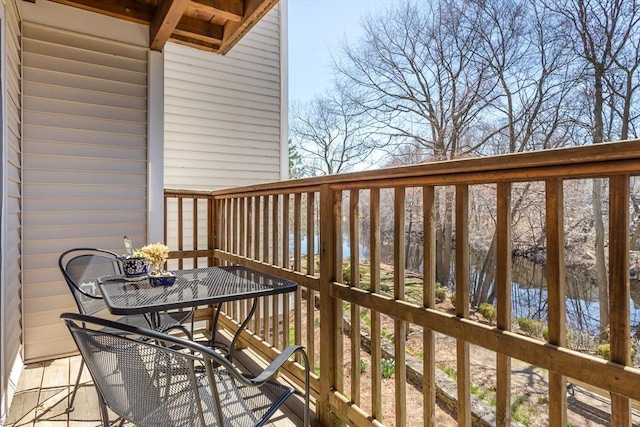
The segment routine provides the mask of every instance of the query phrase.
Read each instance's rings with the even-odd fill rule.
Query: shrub
[[[447,295],[446,290],[445,288],[438,286],[435,289],[435,297],[438,302],[443,302],[446,298]]]
[[[544,324],[540,321],[529,318],[519,318],[517,321],[519,326],[523,333],[529,336],[533,337],[537,337],[541,336]]]
[[[343,283],[347,284],[351,284],[351,263],[347,262],[343,264],[342,277],[343,275]],[[367,272],[367,268],[361,265],[360,265],[358,271],[359,269],[359,275],[361,279]]]
[[[361,359],[360,362],[360,372],[361,374],[365,373],[367,368],[367,364],[366,361]]]
[[[604,343],[597,346],[597,354],[601,357],[606,360],[610,360],[610,344],[608,343]],[[636,350],[633,346],[631,347],[630,348],[631,353],[631,357],[632,361],[635,358],[636,354]]]
[[[383,378],[391,378],[395,372],[395,361],[392,359],[383,358],[381,361],[381,369]]]
[[[604,343],[597,346],[597,352],[599,356],[607,360],[610,360],[610,344],[608,343]]]
[[[478,311],[484,318],[488,320],[490,324],[493,324],[495,320],[496,316],[496,308],[492,305],[488,303],[481,303],[478,307]]]
[[[451,300],[452,305],[455,307],[456,305],[456,297],[455,293],[453,294],[452,294],[450,298]]]
[[[569,348],[573,348],[574,338],[574,331],[570,329],[569,328],[566,332],[566,346]],[[541,334],[545,341],[549,341],[549,336],[548,329],[547,325],[542,328]]]

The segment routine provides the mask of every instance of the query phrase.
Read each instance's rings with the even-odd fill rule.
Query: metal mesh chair
[[[99,396],[103,426],[109,426],[108,407],[121,418],[137,425],[158,427],[205,426],[263,426],[285,401],[296,392],[292,388],[271,380],[286,361],[296,353],[301,353],[305,367],[305,426],[310,426],[308,359],[302,346],[291,346],[284,350],[268,368],[254,378],[247,378],[228,360],[210,348],[191,341],[156,331],[138,328],[84,315],[65,313],[60,316],[68,327],[92,376]]]
[[[80,313],[87,315],[95,315],[102,311],[106,312],[107,308],[97,286],[97,278],[104,276],[119,275],[123,274],[118,254],[106,250],[93,248],[75,248],[66,251],[59,256],[58,264],[64,278],[70,289]],[[178,328],[189,336],[191,332],[181,325],[191,316],[192,311],[185,312],[163,312],[159,314],[160,322],[160,330],[165,331]],[[133,315],[131,316],[123,316],[117,319],[118,323],[123,323],[138,327],[149,327],[151,320],[144,315]],[[81,364],[74,389],[71,396],[67,412],[73,411],[73,407],[84,364]]]

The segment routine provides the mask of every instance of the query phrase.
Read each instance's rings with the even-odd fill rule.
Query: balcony
[[[637,422],[635,407],[640,398],[640,371],[632,360],[629,265],[631,188],[640,172],[640,140],[574,148],[445,162],[282,182],[210,192],[165,190],[165,235],[171,250],[169,268],[234,263],[298,282],[296,294],[263,300],[241,341],[247,353],[270,361],[289,343],[303,344],[311,357],[311,387],[317,423],[324,425],[444,425],[445,421],[462,425],[509,425],[514,422],[522,371],[538,379],[540,415],[548,425],[577,425],[576,408],[601,403],[595,410],[605,424],[621,426]],[[567,261],[565,255],[565,228],[573,221],[565,211],[568,184],[600,178],[606,183],[605,211],[608,215],[607,256],[610,361],[575,349],[567,331]],[[515,328],[512,296],[515,223],[511,215],[516,205],[539,210],[544,228],[545,338],[528,336]],[[470,267],[476,225],[468,213],[479,189],[483,189],[483,202],[492,208],[495,222],[484,225],[495,230],[495,265],[492,283],[496,310],[493,322],[477,315],[472,302]],[[443,247],[436,230],[443,221],[450,224],[454,240],[450,273],[450,311],[438,305],[436,277]],[[248,311],[246,304],[226,303],[222,322],[225,329],[233,331]],[[417,240],[422,252],[419,273],[405,271],[407,259]],[[289,364],[285,379],[300,386],[304,374],[299,363]],[[452,365],[446,370],[435,356],[449,347]],[[485,402],[476,390],[490,383],[493,397]],[[213,309],[204,307],[197,312],[198,321],[209,322]],[[478,371],[482,371],[485,384],[477,384]],[[540,191],[523,192],[533,186]]]

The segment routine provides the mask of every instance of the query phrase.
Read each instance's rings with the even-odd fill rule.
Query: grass
[[[289,345],[295,345],[295,327],[294,325],[290,325],[289,328]]]
[[[527,403],[527,398],[523,396],[518,396],[511,407],[511,414],[513,420],[521,423],[525,426],[530,426],[530,418],[531,414],[529,409],[528,411],[524,405]]]
[[[361,311],[359,315],[361,320],[369,327],[371,327],[371,320],[368,316],[366,311]]]
[[[457,374],[456,370],[452,368],[442,364],[438,364],[437,367],[439,369],[443,372],[450,378],[454,379],[455,381],[457,378]]]

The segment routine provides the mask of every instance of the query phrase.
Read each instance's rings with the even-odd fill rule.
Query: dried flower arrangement
[[[149,244],[140,248],[140,251],[149,264],[152,268],[152,271],[158,275],[165,273],[163,267],[168,258],[169,252],[169,248],[165,245],[161,243],[156,243],[154,244]]]

